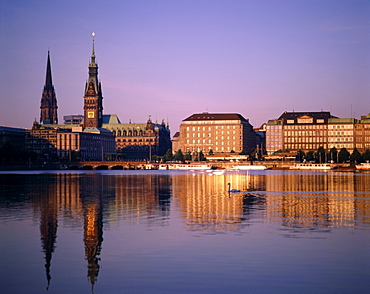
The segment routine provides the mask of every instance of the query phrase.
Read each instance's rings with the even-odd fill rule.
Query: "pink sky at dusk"
[[[45,81],[47,53],[50,48],[53,83],[57,94],[59,123],[63,122],[63,115],[83,114],[83,97],[92,45],[91,33],[95,32],[95,49],[103,93],[104,114],[118,114],[122,122],[146,122],[149,115],[159,122],[168,120],[172,135],[177,131],[182,120],[196,112],[239,112],[256,127],[269,120],[278,117],[285,111],[330,111],[338,117],[359,117],[370,113],[370,1],[181,1],[14,1],[2,0],[0,4],[0,125],[31,128],[35,118],[39,120],[41,95]]]

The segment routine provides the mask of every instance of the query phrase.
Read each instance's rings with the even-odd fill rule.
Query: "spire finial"
[[[92,38],[93,36],[92,42],[93,40],[92,49],[92,54],[93,56],[95,52],[94,51],[94,43],[95,39],[94,41],[95,33],[96,32],[92,32]]]

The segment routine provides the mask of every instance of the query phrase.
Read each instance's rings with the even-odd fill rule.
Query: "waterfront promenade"
[[[81,161],[77,162],[55,163],[23,164],[25,165],[0,165],[0,170],[67,170],[65,169],[74,170],[136,170],[155,169],[155,165],[159,165],[161,163],[157,163],[142,161]],[[253,165],[263,165],[270,169],[289,169],[290,166],[296,163],[295,161],[253,161]],[[250,162],[233,162],[227,161],[209,162],[205,162],[206,163],[217,169],[227,169],[237,165],[250,165]],[[349,163],[341,163],[335,165],[339,166],[337,170],[355,170],[355,167],[350,165]],[[191,162],[191,164],[200,164],[200,162]]]

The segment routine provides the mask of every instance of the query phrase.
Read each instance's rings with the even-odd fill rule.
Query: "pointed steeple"
[[[50,59],[50,51],[48,50],[47,64],[46,73],[46,78],[41,100],[41,104],[40,109],[41,109],[40,118],[40,124],[58,124],[57,105],[57,101],[55,92],[54,87],[52,81],[51,64]]]
[[[89,76],[85,86],[84,105],[84,127],[102,127],[102,113],[103,109],[101,84],[98,79],[98,66],[96,62],[95,50],[94,45],[95,40],[94,39],[95,33],[92,33],[93,38],[92,41],[92,53],[90,62],[88,67],[89,69]]]
[[[50,59],[50,51],[48,50],[47,67],[46,73],[45,88],[49,88],[48,89],[52,88],[53,85],[52,82],[51,66]]]

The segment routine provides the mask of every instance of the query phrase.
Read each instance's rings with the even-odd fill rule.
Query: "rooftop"
[[[242,115],[235,113],[214,113],[202,112],[204,113],[194,114],[183,120],[184,121],[190,121],[209,120],[234,120],[247,121]]]
[[[336,118],[336,117],[331,115],[330,112],[323,111],[317,112],[286,112],[286,111],[277,119],[295,119],[305,115],[308,116],[318,119],[323,119]]]

